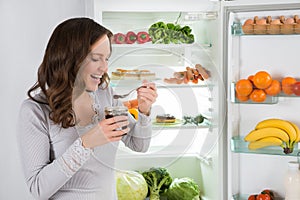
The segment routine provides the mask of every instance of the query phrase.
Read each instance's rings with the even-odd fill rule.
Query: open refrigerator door
[[[267,189],[273,191],[276,199],[284,199],[286,192],[284,181],[289,161],[297,161],[299,149],[297,135],[300,135],[296,128],[300,126],[299,116],[299,95],[295,83],[300,81],[298,56],[300,48],[300,27],[298,19],[300,15],[300,4],[291,2],[268,3],[260,5],[251,3],[239,5],[235,2],[227,4],[224,9],[227,31],[225,37],[225,49],[224,64],[227,68],[227,73],[223,75],[227,86],[228,115],[227,113],[228,153],[228,199],[245,200],[256,195],[260,195],[262,191]],[[289,124],[294,124],[294,129],[288,130]],[[278,134],[283,130],[283,136],[288,138],[283,138]],[[270,125],[263,120],[269,120]],[[291,134],[294,130],[296,135]],[[268,140],[271,142],[263,142]]]
[[[219,2],[209,1],[198,1],[180,2],[176,4],[172,1],[157,2],[160,6],[154,2],[137,2],[136,6],[129,7],[127,1],[118,2],[98,0],[94,2],[95,19],[115,33],[112,46],[113,50],[110,60],[108,73],[111,78],[111,85],[117,93],[122,94],[140,85],[143,79],[155,82],[158,89],[158,97],[151,111],[153,133],[150,147],[147,153],[138,153],[130,151],[124,146],[120,145],[118,151],[116,165],[118,169],[125,170],[143,171],[153,167],[162,167],[168,170],[172,178],[190,177],[200,186],[200,199],[223,199],[223,154],[221,133],[224,120],[218,116],[224,116],[222,103],[224,98],[224,92],[219,64],[220,56],[220,40],[219,33],[220,21],[219,14],[220,6]],[[137,117],[136,93],[133,93],[124,100],[124,105],[128,106],[133,116]],[[174,121],[170,122],[160,121],[160,115]],[[131,0],[130,5],[135,4]]]

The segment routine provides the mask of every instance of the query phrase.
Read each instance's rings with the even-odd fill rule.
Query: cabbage
[[[166,193],[167,199],[170,200],[199,200],[200,191],[199,187],[193,179],[186,177],[182,178],[176,178],[174,179]]]
[[[118,198],[118,200],[143,200],[146,198],[148,191],[148,187],[146,182],[144,178],[140,173],[133,171],[116,171],[116,186]]]

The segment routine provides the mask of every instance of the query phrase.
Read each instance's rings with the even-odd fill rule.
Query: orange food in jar
[[[280,93],[281,91],[281,85],[279,81],[278,80],[274,80],[273,78],[271,85],[267,88],[263,90],[265,91],[267,95],[274,96]]]
[[[289,95],[293,94],[293,88],[292,90],[293,86],[292,88],[293,84],[295,84],[297,82],[295,78],[293,77],[284,77],[281,82],[282,86],[282,90],[285,94]]]
[[[256,73],[253,78],[253,83],[256,88],[260,89],[264,89],[268,88],[271,84],[272,82],[272,78],[270,74],[268,72],[264,71],[260,71]]]
[[[253,88],[253,86],[251,82],[247,79],[241,79],[236,83],[235,87],[236,93],[240,96],[247,96],[252,92]]]
[[[254,89],[250,95],[249,98],[254,102],[262,102],[266,100],[266,96],[267,96],[265,92],[263,91],[265,90],[259,89]]]
[[[138,100],[137,99],[133,99],[129,101],[131,106],[131,108],[138,108]]]
[[[129,101],[124,101],[123,104],[125,106],[129,109],[131,108],[131,105]]]

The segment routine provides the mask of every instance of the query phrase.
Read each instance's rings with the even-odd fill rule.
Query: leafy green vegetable
[[[164,22],[158,22],[153,24],[152,24],[148,30],[148,32],[151,38],[153,44],[154,43],[160,43],[167,44],[172,43],[176,44],[183,43],[193,43],[194,41],[194,35],[192,34],[192,30],[189,26],[185,26],[181,27],[181,26],[177,24],[169,23],[165,24]]]
[[[152,200],[159,200],[160,194],[166,191],[169,187],[172,181],[172,179],[167,169],[160,167],[153,167],[143,172],[142,173],[142,174],[146,181],[148,186],[149,192],[149,199]]]
[[[184,125],[190,123],[190,124],[194,124],[198,126],[199,124],[203,123],[204,120],[207,119],[207,118],[200,114],[194,117],[188,116],[184,116],[183,118],[184,122],[183,123]]]
[[[199,200],[200,198],[200,191],[199,187],[194,180],[188,177],[183,177],[185,178],[175,178],[171,184],[169,188],[166,192],[167,199],[170,200]]]
[[[146,198],[148,191],[148,187],[146,182],[144,178],[140,173],[133,171],[116,171],[116,184],[117,190],[118,200],[143,200]]]

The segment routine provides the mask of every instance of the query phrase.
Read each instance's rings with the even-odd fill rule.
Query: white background
[[[32,199],[25,184],[24,177],[22,173],[16,140],[16,121],[20,104],[26,97],[27,90],[33,85],[36,80],[37,69],[42,59],[46,45],[51,34],[56,25],[69,17],[86,15],[88,9],[86,5],[87,0],[28,0],[24,1],[20,0],[0,0],[0,89],[1,93],[0,114],[0,125],[1,123],[0,139],[0,199],[19,200],[23,200]]]

